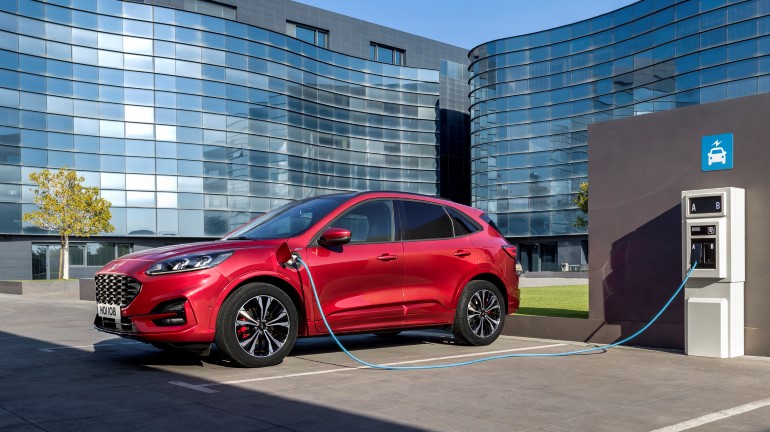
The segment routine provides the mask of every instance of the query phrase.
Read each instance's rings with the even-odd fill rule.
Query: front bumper
[[[104,294],[112,289],[112,302],[117,303],[123,298],[125,303],[121,305],[121,319],[119,323],[113,319],[96,316],[94,322],[95,328],[100,331],[124,337],[146,341],[179,342],[214,342],[214,329],[208,327],[213,306],[222,290],[227,286],[228,280],[214,269],[157,276],[149,276],[143,273],[147,263],[136,264],[138,271],[130,271],[130,265],[122,265],[124,273],[100,273],[102,280],[121,280],[126,278],[136,280],[141,286],[132,298],[127,298],[114,294],[115,287],[97,283],[97,299],[109,298]]]

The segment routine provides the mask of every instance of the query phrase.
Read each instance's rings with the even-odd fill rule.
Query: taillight
[[[517,256],[517,250],[516,246],[512,245],[507,245],[502,247],[502,248],[509,256],[515,260]]]

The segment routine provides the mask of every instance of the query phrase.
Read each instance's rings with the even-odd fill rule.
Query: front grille
[[[122,317],[120,323],[113,319],[96,316],[95,319],[94,325],[100,330],[112,333],[136,333],[137,331],[130,318]]]
[[[95,274],[96,296],[96,302],[102,304],[110,304],[119,305],[123,308],[128,306],[138,294],[141,288],[141,283],[135,279],[124,275],[116,274]]]

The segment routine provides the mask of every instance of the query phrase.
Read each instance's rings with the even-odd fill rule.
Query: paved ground
[[[0,295],[0,432],[57,431],[207,431],[212,430],[263,431],[419,431],[650,431],[662,428],[667,432],[683,430],[704,431],[770,431],[770,358],[746,358],[725,360],[688,357],[677,353],[622,348],[596,354],[553,358],[520,358],[489,362],[462,368],[403,372],[358,369],[325,338],[303,340],[280,366],[255,370],[232,368],[216,354],[203,360],[172,356],[145,345],[97,333],[90,326],[95,306],[89,302]],[[468,354],[472,355],[438,362],[457,361],[490,351],[552,353],[581,347],[577,345],[556,346],[559,342],[505,338],[488,347],[457,347],[446,334],[413,331],[390,341],[367,335],[343,338],[354,352],[367,360],[384,362],[415,361]]]

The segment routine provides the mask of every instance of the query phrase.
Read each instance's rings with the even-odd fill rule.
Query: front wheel
[[[455,318],[452,330],[455,337],[462,343],[480,346],[489,345],[497,339],[501,332],[504,324],[503,299],[497,287],[488,281],[471,281],[465,287],[460,297],[456,310]]]
[[[240,288],[225,300],[218,315],[215,340],[218,347],[235,362],[245,367],[261,367],[270,366],[280,363],[291,350],[296,340],[298,327],[298,313],[294,304],[286,293],[273,285],[262,283],[251,283]]]

